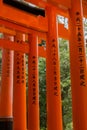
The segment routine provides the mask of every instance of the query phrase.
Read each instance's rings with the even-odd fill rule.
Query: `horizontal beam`
[[[46,8],[46,6],[51,5],[52,5],[52,2],[50,3],[49,1],[47,4],[47,0],[43,1],[45,0],[26,0],[24,1],[29,2],[38,6],[42,8]],[[53,4],[53,5],[57,6],[57,12],[58,14],[63,16],[68,17],[68,10],[65,9],[67,8],[60,8],[62,7],[57,5],[59,4]],[[60,0],[60,4],[61,2],[61,0]],[[64,3],[65,3],[65,2],[64,1]],[[68,8],[68,5],[67,6]]]
[[[70,9],[71,7],[71,0],[47,0],[47,2],[51,3],[56,6],[59,7],[61,7],[63,9]]]
[[[16,31],[2,26],[0,26],[0,33],[7,34],[7,35],[16,36]],[[38,38],[38,44],[41,43],[42,40],[46,40],[46,37],[45,39],[43,34],[41,37],[41,34]],[[24,34],[26,35],[26,41],[28,41],[28,35]],[[32,35],[32,32],[31,33]],[[34,32],[33,31],[33,33],[34,33]]]
[[[71,0],[45,0],[45,3],[44,0],[24,0],[26,1],[34,4],[42,7],[47,7],[45,6],[49,3],[50,4],[52,4],[58,7],[59,6],[61,6],[61,8],[67,8],[67,9],[71,8]],[[48,2],[48,3],[47,4],[47,2]]]
[[[20,26],[24,26],[35,30],[43,32],[47,32],[48,30],[47,22],[47,18],[41,17],[43,16],[38,16],[36,17],[28,13],[23,12],[25,11],[20,11],[20,10],[9,6],[0,1],[0,18],[13,22],[20,25]]]
[[[7,40],[3,39],[0,39],[0,46],[1,50],[2,48],[16,51],[24,53],[29,53],[29,45],[23,42],[22,44],[18,44],[18,43]]]
[[[24,26],[20,26],[20,24],[17,24],[7,20],[4,19],[0,19],[0,26],[2,26],[2,28],[3,30],[1,30],[3,32],[3,30],[4,30],[4,33],[6,33],[7,32],[8,35],[7,28],[9,28],[14,31],[15,30],[15,33],[16,33],[16,31],[22,32],[21,33],[25,33],[25,34],[36,34],[40,39],[46,40],[47,37],[45,32],[34,31],[36,30],[30,29],[30,28]],[[14,32],[11,32],[14,35],[15,35]],[[3,29],[4,27],[5,29]],[[14,27],[14,28],[13,27]],[[6,30],[5,29],[6,29]]]
[[[0,10],[1,8],[0,15],[0,19],[5,20],[9,21],[7,22],[12,22],[18,25],[31,29],[41,32],[48,32],[48,22],[46,16],[45,18],[41,16],[36,17],[32,15],[28,14],[23,11],[21,11],[12,7],[8,6],[7,6],[0,1]],[[65,16],[68,16],[68,11],[64,11],[63,9],[59,9],[59,7],[57,11],[59,15],[60,14]],[[10,12],[12,13],[9,13]]]
[[[46,34],[44,33],[48,32],[48,26],[47,22],[48,24],[47,18],[41,17],[42,16],[35,17],[26,13],[22,11],[20,11],[11,7],[7,6],[0,2],[0,9],[1,7],[0,16],[0,22],[1,24],[5,24],[7,27],[11,27],[18,30],[19,31],[21,31],[27,33],[34,33],[32,32],[37,33],[43,35],[43,38],[47,39],[46,38]],[[61,9],[62,10],[58,9],[58,13],[61,14],[61,13],[64,14],[64,11]],[[62,35],[61,35],[63,33],[59,33],[60,37],[62,37]],[[67,12],[66,10],[66,17],[68,13]],[[11,12],[13,13],[8,13]],[[65,39],[65,36],[64,37]]]
[[[25,0],[25,1],[33,4],[42,8],[45,8],[47,4],[48,3],[43,0]]]
[[[16,35],[16,31],[6,28],[2,26],[0,26],[0,33],[2,33],[14,36]]]
[[[7,40],[3,39],[0,39],[0,48],[3,49],[3,48],[6,49],[20,52],[24,53],[29,54],[29,44],[28,44],[24,42],[22,44],[18,44],[18,43]],[[46,58],[46,50],[44,50],[44,47],[38,47],[39,51],[39,57],[43,57]]]
[[[66,39],[69,39],[69,33],[68,29],[64,28],[64,25],[62,24],[58,24],[58,33],[59,37]],[[33,34],[34,33],[35,34],[36,33],[37,37],[38,35],[39,42],[40,44],[41,40],[45,40],[46,42],[46,33],[35,32],[36,31],[32,30],[29,30],[31,29],[27,30],[27,28],[24,32],[26,35],[28,33]],[[0,28],[0,32],[10,35],[15,36],[16,34],[16,32],[17,30],[10,29],[2,26]],[[4,22],[3,21],[4,26],[7,25],[9,24],[7,23],[7,24]],[[10,26],[7,26],[11,28],[12,27],[16,25],[13,25],[11,27],[11,25],[9,22]],[[21,27],[19,31],[23,30],[22,31],[24,30],[22,29]],[[0,23],[2,23],[1,21]],[[17,28],[18,30],[18,27]]]
[[[65,16],[66,14],[67,13],[65,9],[67,9],[71,8],[71,0],[65,0],[67,1],[63,0],[44,0],[46,1],[42,0],[24,0],[26,1],[36,5],[42,8],[46,8],[46,6],[51,4],[58,7],[58,10],[61,10],[58,12],[62,13],[62,11]],[[87,1],[86,0],[82,0],[83,6],[83,12],[84,16],[87,16]],[[3,5],[5,4],[1,3],[4,1],[2,0],[0,2],[0,7],[2,11],[2,9],[5,10],[3,9],[8,10],[5,12],[8,12],[9,8]],[[4,0],[7,1],[16,1],[14,0]],[[13,14],[17,14],[16,13],[14,10],[15,13]],[[3,8],[1,7],[4,6]],[[19,12],[18,10],[17,13]],[[64,12],[65,10],[65,14]],[[22,11],[21,13],[23,13]],[[9,13],[8,14],[9,16]]]
[[[45,10],[43,9],[38,8],[30,5],[23,1],[9,0],[3,0],[4,3],[14,7],[16,8],[27,12],[37,16],[40,15],[45,17]]]
[[[45,0],[45,3],[44,0],[24,0],[28,2],[32,3],[38,6],[45,8],[47,4],[47,1],[50,4],[54,5],[54,6],[57,6],[59,10],[61,10],[61,12],[60,13],[63,13],[64,16],[66,15],[66,12],[63,11],[66,11],[66,9],[70,9],[71,8],[71,0]],[[85,18],[86,17],[87,18],[87,1],[86,0],[82,0],[82,3],[83,3],[83,13]],[[63,10],[61,10],[62,8]],[[64,12],[64,13],[63,12]]]

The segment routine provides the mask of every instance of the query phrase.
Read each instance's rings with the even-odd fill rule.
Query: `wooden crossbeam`
[[[68,29],[64,28],[64,25],[62,24],[58,24],[58,33],[59,37],[66,39],[69,39],[69,34]],[[0,32],[10,35],[15,36],[16,34],[16,30],[11,30],[13,29],[6,28],[2,26],[0,26]],[[46,38],[44,34],[40,35],[36,34],[38,35],[39,44],[43,38],[43,40],[46,40]],[[35,32],[29,30],[29,34],[30,32],[31,34]]]
[[[71,8],[71,0],[24,0],[26,1],[34,4],[39,6],[44,7],[47,5],[47,2],[57,6],[61,6],[63,8],[68,8],[66,9]]]
[[[30,14],[23,11],[21,11],[13,7],[7,5],[0,1],[0,11],[1,9],[0,14],[0,18],[2,18],[6,20],[11,21],[17,24],[21,24],[20,25],[28,27],[38,31],[47,32],[48,28],[47,30],[47,18],[45,18],[41,16],[35,16]]]
[[[67,9],[71,8],[71,0],[47,0],[47,2],[51,3],[56,6],[60,7],[64,9]]]
[[[36,5],[37,6],[41,7],[42,8],[46,8],[46,6],[52,4],[53,6],[57,6],[59,10],[60,10],[63,12],[67,9],[67,10],[71,8],[71,0],[25,0],[25,1]],[[14,9],[10,7],[10,10],[9,7],[10,6],[7,6],[3,4],[3,0],[0,1],[0,6],[1,10],[7,10],[7,11],[4,11],[4,13],[1,11],[0,14],[3,13],[4,14],[5,13],[6,16],[6,12],[8,12],[8,10],[10,11],[11,9],[13,13],[11,13],[11,14],[15,13],[16,15],[13,15],[16,16],[17,14],[16,13],[16,10],[19,15],[20,13],[18,12],[21,12],[22,16],[25,14],[28,16],[25,12],[21,11],[18,10],[14,8]],[[82,0],[83,8],[84,16],[87,16],[87,12],[86,14],[87,10],[87,1],[86,0]],[[8,13],[8,17],[9,17],[9,13]],[[60,9],[65,9],[63,10]],[[31,16],[30,18],[32,18]],[[25,23],[24,21],[23,23]],[[29,27],[29,24],[28,25]]]
[[[7,34],[10,34],[8,33],[7,28],[11,28],[9,30],[11,34],[10,35],[13,35],[14,36],[15,33],[16,33],[16,31],[22,32],[21,33],[25,33],[25,34],[33,34],[33,33],[36,34],[40,39],[46,40],[47,36],[46,36],[46,33],[43,32],[41,32],[31,29],[25,26],[22,26],[20,24],[17,24],[12,22],[4,19],[0,19],[0,26],[1,26],[1,30],[0,31]],[[12,30],[15,29],[15,31]],[[13,27],[15,27],[13,28]],[[10,30],[11,29],[11,30]]]
[[[46,7],[47,3],[48,1],[48,3],[61,8],[61,9],[67,9],[71,8],[71,0],[45,0],[45,3],[44,0],[24,0],[26,1],[34,4],[41,7]],[[83,11],[84,17],[87,17],[87,1],[86,0],[82,0],[83,7]],[[64,10],[61,11],[63,12]]]
[[[46,16],[45,18],[41,16],[34,17],[36,16],[27,13],[23,11],[21,11],[17,9],[12,7],[5,4],[1,1],[0,2],[0,10],[1,8],[0,15],[0,19],[6,20],[6,21],[15,23],[15,24],[26,27],[30,29],[31,29],[41,32],[48,32],[48,21]],[[68,11],[66,11],[62,9],[58,8],[57,13],[68,17]],[[40,2],[41,5],[44,5],[43,3]],[[8,25],[9,27],[9,22]],[[45,3],[45,5],[45,7],[46,5]],[[10,12],[12,13],[9,13]]]
[[[17,44],[19,43],[14,42],[4,39],[0,39],[0,48],[2,48],[12,50],[21,52],[25,53],[29,53],[29,45],[23,42],[22,44]]]
[[[2,26],[0,26],[0,32],[3,33],[8,34],[14,36],[16,35],[16,31],[6,28]]]
[[[23,1],[13,0],[3,0],[4,3],[11,6],[23,11],[28,12],[26,13],[30,13],[37,16],[40,15],[44,17],[45,17],[45,10],[43,9],[38,8],[35,6],[31,6],[33,5],[27,4],[27,3]]]
[[[29,44],[28,44],[24,42],[21,44],[17,44],[19,43],[14,42],[4,39],[0,39],[0,48],[2,49],[4,49],[2,48],[7,49],[20,52],[24,53],[29,54]],[[38,46],[39,52],[39,57],[42,57],[46,58],[46,49],[45,51],[44,47],[40,46],[39,48]]]

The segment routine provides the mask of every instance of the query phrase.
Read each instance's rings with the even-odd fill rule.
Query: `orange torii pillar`
[[[29,73],[29,78],[28,83],[29,81],[28,96],[28,130],[40,130],[40,126],[38,125],[40,125],[40,121],[38,120],[40,120],[39,115],[39,90],[38,79],[39,81],[38,76],[38,49],[37,36],[33,34],[30,36],[29,37],[29,45],[30,49],[29,53],[30,51],[29,56],[29,63],[28,61],[29,68],[28,66],[29,70],[28,69]]]
[[[46,46],[46,59],[47,57],[46,61],[47,67],[46,65],[47,81],[47,124],[48,128],[46,129],[51,130],[62,130],[62,112],[61,99],[60,82],[60,69],[59,62],[58,45],[58,41],[57,28],[58,22],[57,24],[56,9],[53,7],[47,7],[48,24],[48,40]]]
[[[28,129],[26,127],[26,86],[25,71],[25,55],[21,52],[16,52],[15,50],[14,55],[14,80],[13,95],[13,118],[14,116],[13,130],[24,130]],[[23,39],[23,35],[19,33],[17,33],[15,37],[15,42],[19,43],[17,44],[22,44]]]
[[[13,114],[12,110],[13,98],[13,51],[11,51],[3,49],[2,56],[2,75],[1,84],[1,88],[0,99],[1,97],[0,102],[0,130],[12,130],[13,122]],[[13,40],[11,39],[13,38],[9,37],[8,36],[9,40]]]
[[[2,59],[0,62],[1,62],[0,65],[0,103],[1,101],[1,73],[2,67],[1,69],[2,63]],[[2,51],[0,49],[1,52],[0,53],[2,58]],[[1,105],[0,104],[0,106],[1,106]]]
[[[75,0],[77,1],[72,0],[71,3],[72,6],[70,10],[69,26],[70,36],[70,57],[71,71],[71,75],[72,93],[72,98],[73,116],[73,130],[87,130],[87,84],[86,67],[86,59],[85,48],[84,41],[83,24],[83,15],[82,4],[82,0]]]

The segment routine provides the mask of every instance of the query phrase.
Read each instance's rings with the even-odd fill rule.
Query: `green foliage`
[[[72,130],[73,129],[72,126],[72,121],[71,123],[67,123],[66,128],[65,130]]]
[[[72,106],[71,101],[72,103],[71,98],[71,88],[70,83],[71,85],[70,80],[70,66],[69,55],[69,51],[68,42],[62,39],[59,39],[59,44],[60,42],[59,46],[60,50],[60,68],[61,78],[61,82],[62,98],[62,104],[63,108],[62,106],[63,116],[63,122],[64,130],[72,130]]]
[[[42,129],[43,130],[47,129],[46,128],[46,59],[44,58],[39,58],[39,81],[40,95],[40,125]]]

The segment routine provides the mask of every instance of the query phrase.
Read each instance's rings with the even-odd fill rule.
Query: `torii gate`
[[[62,118],[61,101],[60,78],[60,67],[59,62],[58,43],[57,38],[61,37],[69,40],[70,50],[71,78],[72,88],[72,96],[73,118],[73,130],[87,130],[87,100],[86,102],[87,96],[87,92],[86,59],[84,43],[83,26],[83,16],[87,17],[87,0],[65,0],[23,0],[34,4],[41,8],[31,7],[29,4],[28,9],[26,3],[15,0],[0,0],[0,31],[5,34],[5,38],[0,40],[0,46],[3,50],[2,75],[2,81],[0,97],[0,129],[5,130],[27,130],[26,123],[26,109],[25,78],[25,74],[24,53],[27,53],[29,56],[29,77],[28,81],[29,83],[29,87],[28,98],[29,96],[28,105],[28,130],[40,130],[39,121],[39,99],[38,76],[38,55],[46,58],[47,95],[47,130],[62,130]],[[62,25],[57,23],[56,16],[59,14],[69,19],[69,27],[68,32]],[[42,39],[46,40],[46,50],[42,47],[38,46],[38,42]],[[13,71],[13,54],[12,50],[14,50],[14,77],[12,79]],[[23,39],[23,34],[28,35],[28,45],[25,41],[26,38]],[[12,92],[13,80],[14,78],[13,98],[13,104],[12,101]]]

